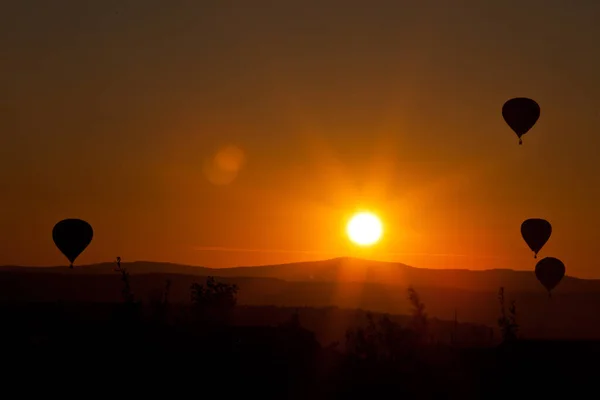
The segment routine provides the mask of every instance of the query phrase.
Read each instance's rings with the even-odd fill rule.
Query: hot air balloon
[[[552,231],[552,226],[547,220],[536,218],[532,218],[524,221],[521,225],[521,235],[529,247],[534,253],[534,258],[537,258],[538,253],[550,238]]]
[[[561,281],[565,274],[565,267],[562,261],[553,257],[545,257],[536,264],[535,270],[535,274],[538,280],[546,289],[551,297],[551,292]]]
[[[93,236],[93,230],[90,224],[80,219],[66,219],[57,223],[52,230],[53,241],[57,247],[70,262],[70,268],[73,268],[73,264],[77,257],[85,250],[92,240]]]
[[[522,144],[522,136],[532,128],[540,117],[540,107],[534,100],[527,98],[514,98],[505,102],[502,108],[502,114],[504,119],[509,126],[517,135],[519,139],[519,144]]]

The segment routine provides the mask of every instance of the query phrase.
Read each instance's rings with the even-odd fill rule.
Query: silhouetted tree
[[[383,315],[378,322],[378,329],[377,338],[379,342],[379,357],[395,359],[401,355],[403,348],[411,338],[412,332],[408,329],[401,327],[400,324],[393,322],[388,315]]]
[[[116,266],[115,271],[120,273],[123,284],[122,292],[123,304],[118,307],[116,311],[117,313],[117,319],[124,323],[128,324],[139,320],[141,316],[141,303],[135,300],[135,297],[130,284],[130,275],[126,268],[121,265],[121,257],[116,257]]]
[[[427,337],[428,319],[427,315],[425,311],[425,306],[423,302],[421,302],[420,297],[414,288],[412,286],[408,288],[408,293],[409,299],[411,306],[412,318],[411,323],[411,327],[414,331],[421,339],[425,339]]]
[[[362,359],[387,359],[396,360],[406,356],[414,350],[416,344],[421,343],[427,338],[428,318],[425,310],[425,306],[414,288],[408,287],[408,293],[412,315],[410,327],[403,327],[399,324],[391,320],[386,314],[376,321],[372,313],[367,313],[367,325],[363,328],[349,329],[346,333],[346,350]]]
[[[204,285],[197,283],[191,284],[191,298],[192,304],[196,312],[196,316],[207,322],[224,322],[229,318],[232,311],[237,303],[237,294],[239,289],[237,285],[233,284],[228,284],[216,281],[215,277],[208,277]]]
[[[372,361],[384,359],[391,360],[396,360],[405,356],[413,349],[418,336],[412,329],[403,327],[399,324],[391,320],[388,315],[384,315],[377,321],[371,312],[366,314],[367,322],[366,327],[358,327],[353,329],[349,329],[346,333],[346,348],[347,352],[362,359],[372,360]]]
[[[498,300],[500,304],[501,310],[501,314],[498,320],[498,325],[500,329],[502,336],[503,343],[510,342],[516,340],[519,326],[518,326],[516,318],[516,304],[514,300],[512,301],[507,314],[505,305],[505,301],[504,288],[500,287],[498,294]]]
[[[115,271],[121,273],[121,279],[123,283],[122,296],[125,303],[134,303],[134,296],[130,284],[130,276],[126,268],[121,266],[121,257],[116,257],[116,265]]]
[[[376,359],[377,357],[376,329],[373,316],[370,312],[366,314],[367,321],[367,326],[350,329],[346,332],[346,350],[351,354],[363,359]]]

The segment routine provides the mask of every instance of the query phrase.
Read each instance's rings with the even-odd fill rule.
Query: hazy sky
[[[398,261],[421,267],[500,268],[533,269],[535,260],[519,234],[520,222],[529,217],[547,218],[555,231],[540,255],[562,258],[571,276],[600,277],[596,253],[600,196],[600,51],[600,2],[591,0],[447,1],[358,0],[214,1],[4,0],[0,6],[0,264],[54,265],[66,262],[51,240],[51,229],[58,220],[70,217],[86,219],[93,225],[96,237],[77,263],[107,261],[119,255],[125,260],[160,260],[219,267],[318,259],[346,255]],[[368,251],[359,251],[345,238],[344,227],[347,217],[362,207],[379,213],[386,231],[383,242]],[[500,116],[503,101],[522,95],[538,100],[543,114],[522,145]]]

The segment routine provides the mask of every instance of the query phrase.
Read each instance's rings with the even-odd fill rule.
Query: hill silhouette
[[[532,370],[567,387],[584,377],[587,369],[582,360],[598,353],[598,342],[554,342],[527,341],[518,336],[496,335],[489,327],[439,320],[430,316],[418,293],[411,289],[404,292],[410,303],[410,316],[397,316],[333,308],[290,308],[267,306],[257,307],[240,305],[238,296],[245,288],[230,284],[236,281],[246,285],[265,283],[303,285],[313,289],[327,282],[293,282],[264,278],[218,278],[171,274],[139,274],[131,276],[132,297],[125,296],[121,279],[128,274],[121,269],[120,274],[74,274],[6,271],[0,274],[2,300],[0,310],[5,328],[0,333],[5,361],[19,370],[28,366],[30,375],[48,377],[65,371],[55,366],[55,360],[77,366],[68,378],[93,383],[89,376],[102,376],[99,367],[125,361],[129,368],[151,380],[178,379],[188,375],[196,383],[199,371],[204,380],[213,383],[225,377],[237,383],[228,394],[256,391],[271,398],[289,394],[288,398],[362,398],[367,395],[385,395],[383,388],[414,398],[484,398],[536,386],[529,377]],[[187,284],[188,304],[172,303],[173,286]],[[347,285],[378,286],[366,283],[332,282],[328,288]],[[190,360],[199,360],[202,366],[188,367]],[[143,289],[151,290],[148,299],[141,299]],[[102,301],[108,292],[113,299]],[[515,313],[509,310],[511,325]]]
[[[472,270],[462,269],[434,269],[418,268],[399,263],[375,261],[345,257],[326,260],[262,266],[249,266],[229,268],[214,268],[168,263],[143,261],[124,263],[131,274],[140,274],[161,273],[206,276],[264,278],[271,278],[295,282],[356,282],[404,286],[412,285],[416,286],[459,289],[473,291],[497,291],[498,287],[504,287],[511,291],[521,291],[539,293],[545,292],[532,271],[519,271],[508,269]],[[0,267],[0,272],[33,272],[87,274],[114,274],[114,262],[79,266],[71,271],[67,266],[45,267],[6,266]],[[556,292],[563,293],[600,292],[600,279],[581,279],[569,276],[565,276]]]
[[[600,281],[565,277],[550,301],[532,271],[492,270],[481,271],[420,269],[397,263],[389,263],[347,258],[338,258],[324,261],[265,266],[216,269],[167,263],[145,262],[124,263],[132,277],[132,286],[139,298],[146,299],[152,297],[168,278],[172,283],[171,300],[176,303],[189,303],[189,286],[205,276],[215,276],[244,288],[239,294],[239,304],[252,306],[311,307],[337,307],[407,315],[409,307],[405,289],[409,286],[416,287],[431,316],[443,320],[454,320],[496,327],[498,315],[496,298],[499,287],[504,287],[508,299],[515,300],[518,306],[522,332],[525,337],[591,339],[600,339],[600,317],[596,311],[600,306]],[[0,301],[45,301],[112,302],[120,300],[121,283],[116,275],[113,262],[77,267],[71,271],[67,266],[53,267],[2,267],[0,275]]]

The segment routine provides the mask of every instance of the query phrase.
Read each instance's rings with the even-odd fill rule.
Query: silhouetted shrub
[[[141,303],[135,300],[135,297],[131,288],[130,281],[130,275],[126,268],[121,265],[121,257],[116,257],[116,266],[115,271],[121,273],[121,280],[123,283],[122,293],[123,303],[116,308],[114,316],[118,322],[128,324],[139,321],[141,314]]]
[[[512,301],[507,314],[505,304],[504,288],[500,287],[498,294],[498,300],[500,304],[501,314],[498,320],[498,325],[501,331],[502,339],[504,343],[511,342],[518,338],[518,331],[519,327],[517,323],[516,314],[516,304],[514,300]]]
[[[399,324],[393,321],[386,314],[376,321],[372,313],[367,313],[367,323],[365,327],[359,327],[348,330],[346,334],[346,349],[347,353],[360,359],[373,361],[380,360],[397,360],[408,355],[414,349],[417,342],[418,336],[412,329],[403,327]]]
[[[387,314],[376,320],[372,313],[367,313],[367,323],[365,327],[350,329],[346,332],[346,352],[360,359],[394,361],[412,356],[416,350],[418,345],[427,338],[427,332],[428,320],[425,311],[425,305],[421,302],[418,294],[414,288],[409,287],[408,292],[409,298],[412,308],[412,315],[410,326],[404,327],[393,321]]]
[[[561,379],[548,378],[557,383],[566,376],[581,383],[582,370],[590,369],[581,361],[595,357],[600,349],[585,343],[558,351],[564,345],[521,340],[499,352],[490,348],[435,345],[424,343],[418,330],[427,325],[425,307],[415,290],[409,290],[413,317],[400,324],[387,315],[366,314],[366,325],[346,331],[346,354],[336,351],[335,346],[323,347],[317,341],[313,332],[303,328],[298,310],[294,311],[288,320],[279,324],[264,321],[252,326],[220,325],[199,329],[187,320],[175,322],[171,325],[158,325],[140,318],[135,324],[123,325],[108,323],[113,304],[47,303],[0,304],[0,313],[6,328],[1,331],[3,358],[13,366],[16,360],[23,360],[24,366],[42,365],[43,374],[65,371],[55,366],[55,360],[65,361],[88,374],[96,366],[99,370],[110,362],[127,362],[128,367],[150,375],[156,368],[153,359],[163,360],[170,368],[160,370],[160,379],[170,376],[179,382],[191,360],[201,360],[206,370],[194,368],[189,375],[202,372],[202,378],[212,383],[221,377],[238,384],[227,394],[248,394],[249,383],[265,398],[352,398],[394,395],[409,398],[496,398],[503,391],[523,390],[531,380],[531,370],[545,374],[552,373]],[[217,321],[237,306],[237,287],[208,278],[205,283],[192,285],[192,308],[198,316],[210,309]],[[502,315],[499,321],[505,338],[515,338],[517,330],[515,303],[505,311],[503,288],[498,294]],[[157,293],[152,300],[157,307],[168,304],[170,285],[168,280],[161,295]],[[167,312],[189,316],[190,306],[174,302]],[[275,313],[277,321],[282,321],[276,307],[255,307],[254,316]],[[118,310],[130,310],[125,306],[141,304],[124,295],[124,302],[118,304]],[[302,311],[306,324],[311,324],[310,311]],[[124,321],[132,321],[131,315],[123,313]],[[433,330],[436,322],[432,321],[429,327]]]
[[[135,299],[130,284],[130,277],[129,273],[126,268],[121,266],[121,257],[116,257],[116,265],[115,271],[121,273],[121,279],[123,283],[122,296],[125,303],[133,303]]]
[[[427,337],[428,324],[428,320],[427,315],[425,311],[425,305],[420,301],[420,297],[416,291],[413,287],[408,287],[409,302],[410,300],[412,314],[411,327],[415,333],[416,333],[420,340],[425,340]]]
[[[191,300],[196,317],[205,322],[225,323],[229,321],[232,312],[237,303],[238,286],[234,284],[228,284],[216,281],[215,277],[208,277],[204,285],[197,283],[191,284]]]

